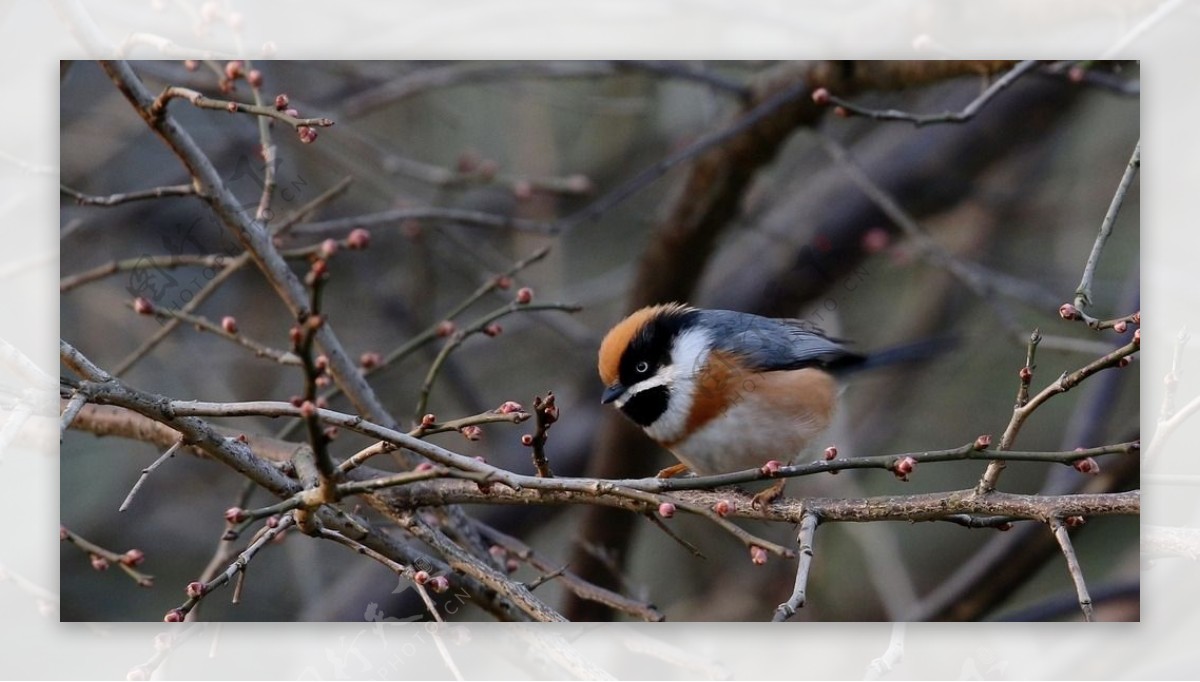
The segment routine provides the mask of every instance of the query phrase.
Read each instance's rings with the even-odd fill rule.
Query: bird
[[[604,386],[601,403],[613,405],[681,463],[658,472],[661,478],[690,472],[701,476],[761,467],[770,460],[793,463],[829,429],[837,410],[843,377],[859,370],[929,357],[943,343],[925,341],[867,355],[847,349],[846,341],[828,336],[801,320],[771,318],[737,311],[702,309],[678,302],[646,306],[621,319],[604,337],[598,351],[598,371]],[[766,497],[782,492],[782,485]]]

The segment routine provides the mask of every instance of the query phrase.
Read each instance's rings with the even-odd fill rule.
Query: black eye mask
[[[633,396],[621,407],[622,412],[639,425],[645,427],[653,423],[666,411],[669,397],[669,389],[665,386],[655,386],[655,387],[644,390]]]

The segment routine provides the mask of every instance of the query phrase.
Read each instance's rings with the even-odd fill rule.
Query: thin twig
[[[337,531],[321,527],[318,531],[318,536],[342,544],[360,554],[370,557],[387,567],[399,576],[408,580],[413,584],[433,619],[440,623],[445,622],[424,585],[416,581],[415,576],[416,572],[410,566],[406,566],[356,541]]]
[[[1067,567],[1074,584],[1077,594],[1080,607],[1087,622],[1092,622],[1094,618],[1091,598],[1074,549],[1067,528],[1059,518],[1052,518],[1049,522],[1053,534],[1061,549],[1066,561]]]
[[[149,475],[168,459],[174,456],[177,451],[185,442],[182,437],[172,445],[158,458],[150,465],[142,470],[137,480],[118,509],[119,513],[128,509],[132,502],[134,497],[146,481]]]
[[[512,581],[450,540],[444,533],[411,514],[405,526],[414,536],[430,545],[444,557],[452,568],[474,578],[484,585],[502,594],[530,618],[544,622],[566,622],[565,618],[532,594],[526,587]]]
[[[561,229],[551,223],[524,219],[493,213],[465,209],[433,207],[413,207],[392,209],[374,213],[298,225],[293,232],[298,234],[322,236],[332,234],[342,234],[357,228],[369,228],[387,225],[398,225],[408,220],[419,220],[452,222],[478,226],[500,228],[549,235],[557,234]]]
[[[1097,359],[1080,369],[1070,373],[1065,372],[1054,382],[1043,389],[1024,404],[1015,407],[1010,422],[1001,438],[999,452],[1011,447],[1024,423],[1037,408],[1052,397],[1067,391],[1097,372],[1117,366],[1125,359],[1140,349],[1140,334],[1135,334],[1134,339],[1127,344]],[[994,459],[988,466],[976,487],[981,494],[995,489],[998,478],[1005,467],[1003,459]]]
[[[1098,321],[1083,313],[1084,309],[1092,304],[1092,287],[1095,270],[1104,247],[1112,231],[1116,219],[1124,202],[1125,196],[1140,166],[1140,140],[1139,140],[1126,167],[1117,189],[1106,212],[1095,241],[1086,262],[1080,283],[1076,290],[1075,305],[1084,321],[1091,325]]]
[[[828,98],[830,103],[841,107],[849,113],[877,120],[910,122],[916,127],[939,123],[963,123],[969,121],[995,96],[1038,65],[1037,60],[1027,60],[1021,62],[998,79],[981,94],[960,111],[956,112],[948,111],[936,114],[916,114],[892,109],[886,110],[877,110],[866,108],[830,94]]]
[[[295,353],[274,348],[253,339],[238,331],[230,332],[222,326],[204,317],[169,308],[153,306],[150,314],[158,319],[171,320],[177,320],[191,325],[198,330],[205,331],[253,351],[256,356],[270,359],[283,365],[298,366],[302,364],[301,359]],[[126,302],[126,307],[137,310],[134,302]]]
[[[534,466],[538,476],[545,478],[553,478],[554,475],[549,464],[545,449],[549,428],[559,419],[559,411],[555,403],[555,395],[549,391],[544,401],[540,396],[535,396],[533,407],[536,420],[536,428],[530,444]]]
[[[75,392],[71,397],[61,414],[60,435],[60,443],[67,430],[88,401],[87,396],[83,393],[79,392]],[[14,417],[17,415],[14,411]]]
[[[582,599],[604,604],[614,609],[651,622],[658,622],[665,619],[665,615],[652,605],[626,597],[620,594],[586,581],[564,567],[560,577],[561,584]],[[554,568],[550,562],[542,558],[530,547],[520,540],[482,523],[476,523],[482,534],[491,541],[503,546],[507,551],[541,571],[550,571]]]
[[[197,91],[179,86],[169,86],[157,97],[148,109],[149,115],[154,119],[158,119],[164,114],[167,104],[173,99],[179,98],[184,99],[197,108],[226,111],[232,113],[244,113],[276,119],[294,128],[307,127],[328,127],[334,125],[334,121],[327,118],[301,118],[291,115],[283,110],[278,110],[274,106],[252,105],[229,100],[223,100],[206,97]]]
[[[167,613],[165,620],[172,621],[182,621],[192,609],[196,607],[204,597],[220,586],[227,584],[238,574],[245,571],[249,564],[261,549],[290,527],[296,523],[293,515],[289,514],[278,520],[275,526],[264,526],[243,552],[223,571],[207,582],[197,581],[191,585],[189,597],[186,602]]]
[[[60,183],[60,193],[71,197],[80,205],[109,207],[135,201],[167,197],[190,196],[197,196],[198,192],[193,184],[183,184],[157,187],[144,190],[133,191],[102,196],[86,194]]]
[[[799,557],[793,593],[786,602],[782,603],[778,606],[772,619],[775,622],[786,621],[796,614],[797,610],[805,605],[808,577],[813,557],[813,546],[815,538],[815,533],[820,520],[816,514],[809,512],[804,512],[800,520],[798,537]]]
[[[515,300],[508,304],[482,316],[451,335],[431,364],[422,383],[417,404],[414,413],[414,421],[419,423],[426,411],[431,390],[449,355],[460,346],[467,338],[478,334],[489,333],[492,324],[510,314],[521,312],[530,312],[542,310],[554,310],[570,312],[577,312],[582,309],[578,305],[563,303],[521,303]]]
[[[363,375],[366,379],[400,361],[444,334],[443,322],[451,322],[471,306],[489,294],[499,289],[506,280],[510,280],[518,273],[543,259],[549,254],[551,247],[547,245],[540,248],[527,257],[517,262],[502,274],[489,278],[445,315],[442,320],[431,325],[387,354],[380,363],[369,369],[364,370]],[[333,386],[321,396],[327,401],[331,401],[341,393],[340,386]],[[295,427],[295,423],[291,423],[281,429],[277,435],[278,438],[286,438]]]
[[[100,546],[86,539],[65,527],[60,525],[60,540],[68,542],[85,552],[91,557],[94,567],[98,570],[104,570],[110,565],[115,564],[134,580],[136,584],[142,587],[153,587],[154,577],[139,571],[134,567],[141,562],[141,552],[133,550],[120,554]]]

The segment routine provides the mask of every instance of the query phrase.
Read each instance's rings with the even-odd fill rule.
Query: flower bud
[[[838,454],[838,449],[834,446],[830,446],[825,449],[824,454],[824,460],[829,461],[837,458]]]
[[[420,570],[415,573],[413,577],[413,581],[418,585],[425,585],[429,581],[430,577],[429,572],[422,570]]]
[[[713,511],[723,518],[731,512],[731,505],[729,501],[723,499],[714,504]]]
[[[764,565],[767,561],[768,556],[765,549],[756,545],[750,545],[750,555],[752,563],[756,565]]]
[[[530,303],[533,299],[533,290],[528,287],[523,287],[517,291],[516,303],[524,305]]]
[[[1113,324],[1113,330],[1117,333],[1125,333],[1127,330],[1127,322],[1124,320],[1120,320]]]
[[[297,129],[297,133],[300,140],[303,144],[311,144],[317,139],[318,135],[316,128],[309,126],[299,126]]]
[[[90,554],[89,556],[92,568],[97,571],[106,571],[109,567],[109,563],[107,559],[97,554]]]
[[[233,524],[239,523],[245,520],[246,517],[245,510],[239,507],[235,506],[227,509],[224,513],[224,517],[228,523]]]
[[[274,101],[274,106],[276,110],[283,111],[289,108],[289,98],[287,94],[282,93],[277,95]]]
[[[769,476],[773,476],[778,473],[782,466],[781,462],[777,460],[770,460],[761,467],[760,471],[764,474]]]
[[[372,369],[378,366],[382,362],[382,358],[379,353],[373,352],[365,352],[360,357],[360,364],[363,369]]]
[[[206,591],[206,588],[204,583],[197,581],[193,581],[187,585],[185,590],[186,594],[189,599],[198,599],[204,595]]]
[[[363,228],[356,228],[350,232],[347,238],[347,248],[354,250],[362,250],[368,248],[370,241],[370,232]]]
[[[460,431],[465,438],[470,441],[479,441],[482,437],[482,428],[476,425],[464,426]]]
[[[185,615],[181,609],[175,608],[177,609],[172,609],[165,614],[164,618],[164,622],[174,623],[181,622],[184,620]]]
[[[523,445],[528,447],[533,445],[534,439],[531,434],[524,434],[521,438],[521,442]]]
[[[261,88],[263,81],[263,76],[261,71],[257,69],[251,69],[247,75],[247,82],[254,88]]]
[[[484,328],[483,331],[484,334],[490,337],[495,337],[500,335],[503,330],[502,326],[496,323],[491,323]]]
[[[443,593],[448,590],[450,586],[448,578],[444,576],[437,576],[432,579],[429,584],[435,593]]]
[[[826,88],[822,87],[813,91],[811,95],[813,102],[819,106],[824,106],[830,103],[830,93]]]
[[[238,325],[235,317],[231,316],[224,316],[221,322],[221,326],[224,331],[229,334],[236,334],[238,331]]]
[[[901,481],[908,481],[908,475],[912,473],[915,469],[917,462],[914,457],[908,456],[899,459],[894,463],[892,468],[894,473]]]
[[[990,434],[982,434],[976,438],[973,446],[975,450],[984,450],[991,446],[992,438]],[[915,466],[915,459],[914,464]]]
[[[524,411],[521,404],[514,401],[505,401],[500,407],[495,410],[496,413],[501,414],[508,414],[522,412]]]
[[[1093,475],[1099,474],[1100,468],[1096,460],[1090,456],[1073,462],[1072,465],[1075,469],[1081,473]]]
[[[1075,306],[1069,303],[1064,303],[1059,309],[1060,317],[1065,320],[1073,320],[1080,319],[1080,312]]]
[[[126,566],[133,567],[141,564],[144,560],[144,553],[139,549],[134,548],[127,551],[120,557],[120,563]]]
[[[658,507],[658,514],[664,518],[671,518],[675,515],[676,507],[673,503],[667,502],[663,502]]]
[[[449,320],[442,320],[436,327],[435,332],[436,336],[444,338],[449,336],[455,332],[456,328],[455,323]]]
[[[225,63],[224,72],[226,77],[231,80],[235,80],[241,76],[244,63],[242,60],[232,60]]]
[[[431,413],[427,413],[422,417],[421,426],[427,428],[433,426],[436,422],[436,416]]]
[[[1065,525],[1069,527],[1074,528],[1084,525],[1086,522],[1085,518],[1081,516],[1067,516],[1063,521]]]
[[[144,315],[152,315],[155,311],[155,306],[147,299],[143,297],[137,297],[134,301],[134,308],[137,313]]]

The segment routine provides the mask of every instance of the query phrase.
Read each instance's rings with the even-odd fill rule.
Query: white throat
[[[711,345],[711,340],[705,330],[692,328],[679,335],[673,343],[670,355],[672,362],[661,367],[655,375],[632,386],[617,402],[619,408],[631,397],[645,390],[659,386],[667,386],[670,392],[666,410],[658,419],[645,428],[646,433],[659,442],[674,442],[683,436],[694,399],[696,388],[696,377],[701,374],[706,363]]]

